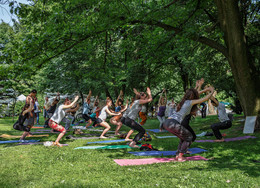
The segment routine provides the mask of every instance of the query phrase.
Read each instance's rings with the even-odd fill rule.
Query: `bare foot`
[[[185,157],[178,157],[176,160],[179,162],[183,162],[187,160]]]
[[[137,145],[136,144],[133,140],[129,145],[130,147],[135,148],[141,148]]]
[[[109,137],[101,136],[98,138],[105,139]]]
[[[59,147],[63,147],[62,144],[61,144],[58,142],[54,142],[53,146],[54,145]]]
[[[127,139],[126,137],[125,141],[131,141],[132,143],[133,139]]]
[[[115,135],[120,135],[120,133],[115,133]]]
[[[224,138],[220,139],[214,140],[214,142],[224,142]]]
[[[191,154],[193,152],[190,151],[186,151],[186,154]]]

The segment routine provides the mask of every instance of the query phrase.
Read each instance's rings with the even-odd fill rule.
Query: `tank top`
[[[169,117],[173,119],[174,119],[180,123],[183,121],[184,117],[188,115],[188,113],[189,115],[192,107],[191,102],[192,104],[192,100],[186,100],[182,106],[180,110],[181,111],[175,112]]]

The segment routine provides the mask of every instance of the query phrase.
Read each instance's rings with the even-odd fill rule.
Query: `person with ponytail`
[[[111,116],[121,115],[121,112],[115,113],[111,112],[109,109],[112,105],[112,100],[108,97],[107,96],[106,103],[106,104],[102,109],[100,114],[96,120],[96,125],[100,125],[104,127],[105,128],[101,135],[100,134],[100,138],[108,138],[104,136],[106,135],[105,134],[109,131],[111,127],[110,126],[106,121],[107,115],[113,115]]]
[[[196,89],[192,88],[193,89],[188,89],[185,94],[180,103],[178,104],[176,112],[173,114],[167,119],[165,121],[163,125],[163,128],[170,132],[179,138],[180,140],[176,155],[176,160],[181,162],[186,160],[183,156],[187,151],[192,142],[193,136],[191,132],[181,124],[183,120],[187,115],[192,114],[198,110],[197,104],[199,104],[205,101],[206,101],[212,96],[214,89],[213,87],[209,87],[200,92],[200,94],[203,93],[210,92],[205,97],[201,98],[199,98],[199,93]]]
[[[148,96],[143,92],[139,92],[135,89],[134,88],[134,92],[136,95],[135,100],[130,110],[125,119],[125,125],[129,127],[134,130],[138,131],[138,133],[134,138],[129,145],[131,147],[140,147],[135,144],[144,136],[144,135],[146,131],[145,130],[139,123],[135,121],[137,119],[138,113],[139,113],[141,109],[141,105],[144,104],[148,103],[152,101],[152,97],[150,88],[147,87],[147,92]]]

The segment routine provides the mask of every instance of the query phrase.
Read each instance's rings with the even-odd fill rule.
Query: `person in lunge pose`
[[[220,122],[211,125],[211,130],[212,128],[214,134],[217,139],[216,138],[215,142],[222,142],[224,141],[224,137],[223,139],[222,135],[219,130],[227,129],[231,127],[232,125],[232,123],[228,116],[226,112],[225,105],[226,104],[220,103],[219,103],[217,99],[215,97],[211,96],[211,102],[213,106],[217,107],[217,111],[219,120]]]
[[[203,98],[199,99],[199,94],[197,90],[192,88],[193,89],[188,89],[185,94],[181,101],[178,105],[177,107],[177,111],[167,119],[165,121],[163,125],[164,129],[165,129],[178,137],[180,140],[178,148],[176,155],[176,160],[181,161],[185,161],[185,159],[183,156],[187,151],[188,147],[191,145],[193,137],[192,133],[182,125],[181,124],[183,120],[187,115],[191,114],[195,111],[197,111],[197,104],[199,104],[207,100],[212,96],[214,89],[213,87],[209,87],[199,93],[210,91],[210,93]]]
[[[59,142],[61,138],[65,135],[66,131],[66,130],[62,125],[61,127],[60,123],[65,116],[66,115],[65,110],[66,109],[68,109],[74,106],[77,101],[79,97],[77,95],[74,100],[71,104],[67,105],[65,105],[63,104],[58,107],[51,118],[50,117],[49,123],[49,127],[60,132],[60,133],[57,138],[55,142],[54,141],[54,145],[61,147],[63,146],[59,143]]]
[[[152,97],[150,88],[147,87],[147,92],[148,96],[143,92],[139,92],[135,89],[134,88],[134,92],[136,95],[135,100],[125,120],[125,125],[137,131],[138,131],[138,133],[133,140],[129,145],[131,147],[140,147],[135,144],[144,136],[144,135],[146,131],[145,130],[140,124],[135,121],[141,109],[141,105],[144,104],[148,103],[152,101]]]
[[[122,112],[114,113],[109,110],[109,108],[110,108],[112,104],[112,100],[109,98],[107,98],[106,101],[106,106],[102,108],[101,112],[99,116],[96,120],[96,124],[105,127],[105,128],[101,135],[100,134],[100,138],[108,138],[104,136],[110,129],[111,128],[109,124],[105,121],[107,117],[107,113],[109,115],[114,115],[114,116],[122,114],[120,113]]]

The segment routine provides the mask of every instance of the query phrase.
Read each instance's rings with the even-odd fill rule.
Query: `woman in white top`
[[[59,142],[61,138],[65,135],[66,131],[66,130],[63,126],[59,125],[62,120],[65,116],[66,115],[65,110],[73,107],[77,101],[79,97],[77,96],[76,96],[73,102],[68,105],[63,105],[63,104],[58,107],[55,111],[53,115],[50,119],[48,125],[49,123],[50,128],[51,128],[60,132],[60,133],[57,138],[55,142],[54,141],[54,145],[56,145],[60,147],[62,147],[62,146]]]
[[[105,128],[101,135],[100,134],[100,138],[108,138],[104,136],[110,129],[111,128],[109,124],[105,121],[107,117],[107,113],[109,115],[117,116],[115,115],[119,115],[122,113],[120,112],[116,113],[112,113],[109,109],[109,106],[110,108],[112,104],[112,100],[109,98],[107,98],[106,101],[106,106],[102,108],[101,112],[99,116],[96,121],[96,124],[105,127]]]

